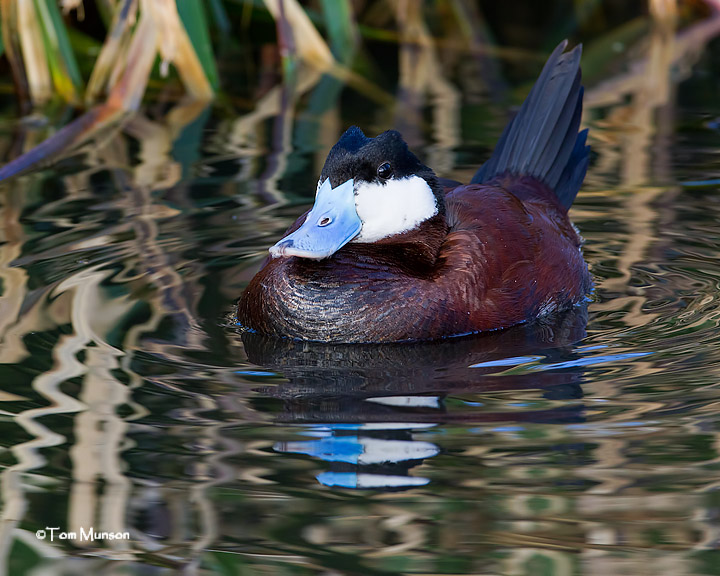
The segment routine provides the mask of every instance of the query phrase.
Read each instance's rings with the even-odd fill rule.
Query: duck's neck
[[[442,245],[448,233],[448,226],[443,214],[438,214],[423,222],[413,230],[379,240],[370,244],[350,243],[345,247],[359,257],[371,259],[379,264],[386,263],[405,269],[409,274],[424,274],[435,267]]]

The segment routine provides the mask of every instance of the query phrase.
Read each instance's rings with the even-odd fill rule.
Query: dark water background
[[[338,79],[301,69],[294,85],[282,82],[275,67],[254,69],[247,54],[227,54],[221,64],[231,98],[206,109],[179,105],[161,94],[123,128],[60,162],[2,185],[0,200],[0,429],[2,470],[0,552],[3,574],[169,574],[316,575],[463,574],[563,575],[720,574],[720,105],[720,27],[717,16],[686,23],[672,33],[642,17],[626,25],[633,40],[585,41],[586,103],[595,159],[571,215],[586,239],[585,254],[597,284],[591,302],[560,318],[487,336],[413,345],[329,346],[265,340],[240,333],[232,324],[233,304],[272,243],[310,202],[324,156],[344,128],[356,122],[370,134],[399,127],[418,154],[441,175],[466,181],[484,159],[558,37],[476,53],[441,45],[430,50],[369,41],[366,54],[376,87],[346,86]],[[46,121],[3,121],[6,155],[42,139],[67,113],[55,110]],[[78,542],[38,540],[34,532],[51,526],[68,531],[88,529],[130,532],[130,541]]]

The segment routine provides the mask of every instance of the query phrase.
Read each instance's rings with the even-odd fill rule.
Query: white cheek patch
[[[361,182],[355,186],[355,201],[357,213],[363,223],[361,233],[352,241],[368,243],[411,230],[438,213],[437,203],[432,190],[426,181],[417,175],[406,178],[388,180],[385,184]]]

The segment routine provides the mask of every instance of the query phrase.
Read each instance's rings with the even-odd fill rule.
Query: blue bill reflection
[[[387,422],[368,424],[325,424],[311,427],[309,433],[317,439],[303,441],[281,442],[274,445],[276,451],[286,453],[305,454],[330,463],[330,469],[315,476],[320,483],[327,486],[357,489],[398,489],[422,486],[429,483],[431,479],[410,474],[410,470],[424,461],[440,453],[440,448],[434,443],[417,440],[413,437],[414,429],[432,428],[432,424]]]

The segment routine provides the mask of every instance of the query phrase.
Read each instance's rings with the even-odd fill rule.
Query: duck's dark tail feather
[[[485,183],[500,175],[512,174],[532,176],[543,182],[554,190],[561,204],[567,209],[571,206],[584,179],[588,164],[590,147],[586,145],[587,130],[578,133],[582,110],[583,91],[580,67],[581,45],[564,54],[567,39],[554,50],[516,117],[508,124],[499,140],[491,157],[478,171],[472,179],[471,183]]]

